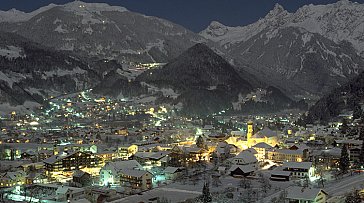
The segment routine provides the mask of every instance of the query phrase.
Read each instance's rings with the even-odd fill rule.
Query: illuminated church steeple
[[[249,141],[253,135],[253,122],[252,121],[248,121],[247,126],[247,140],[249,144]]]

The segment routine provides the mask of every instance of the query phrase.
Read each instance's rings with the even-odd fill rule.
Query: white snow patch
[[[68,30],[63,28],[62,25],[58,25],[56,29],[54,31],[61,33],[68,33],[69,31]]]
[[[0,49],[0,56],[4,56],[8,59],[20,58],[24,58],[27,56],[24,53],[22,48],[14,46],[7,46],[7,48],[4,48]]]
[[[59,77],[69,75],[73,75],[82,74],[86,73],[86,71],[78,67],[77,67],[72,70],[64,70],[58,69],[54,71],[50,71],[44,72],[42,78],[44,79],[48,79],[46,78],[57,76]]]
[[[0,104],[0,113],[5,116],[9,115],[12,111],[14,111],[18,114],[27,114],[32,113],[32,109],[39,108],[41,105],[38,103],[29,101],[25,101],[23,105],[21,105],[13,106],[8,103],[4,103]]]

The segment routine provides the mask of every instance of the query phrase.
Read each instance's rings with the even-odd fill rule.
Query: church
[[[248,121],[247,126],[247,130],[246,139],[239,137],[232,136],[225,140],[228,144],[232,144],[238,147],[242,150],[244,150],[253,146],[259,143],[263,142],[272,146],[276,146],[279,142],[278,135],[278,133],[266,127],[264,128],[260,131],[254,134],[254,126],[252,121]]]
[[[249,121],[247,125],[247,147],[249,148],[259,143],[263,142],[272,146],[276,146],[278,143],[278,133],[266,127],[265,127],[261,130],[258,132],[254,134],[254,129],[253,122],[251,121]]]

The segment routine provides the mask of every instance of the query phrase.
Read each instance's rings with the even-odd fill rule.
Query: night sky
[[[335,0],[84,0],[84,2],[104,2],[112,5],[116,5],[125,7],[129,10],[153,16],[164,18],[184,26],[195,32],[199,32],[209,25],[210,22],[214,20],[218,21],[226,25],[233,26],[250,24],[263,17],[273,8],[275,3],[279,3],[288,11],[293,12],[303,5],[308,4],[326,4],[336,2]],[[28,12],[51,3],[62,4],[72,1],[73,0],[0,0],[0,10],[8,10],[12,8]],[[364,0],[358,0],[355,2],[364,3]]]

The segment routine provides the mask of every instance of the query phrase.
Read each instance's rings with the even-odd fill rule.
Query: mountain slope
[[[88,57],[93,56],[103,59],[114,59],[124,63],[133,62],[138,63],[161,62],[165,62],[177,56],[185,50],[195,44],[196,42],[205,41],[202,37],[180,26],[159,18],[147,16],[129,11],[122,7],[110,6],[106,4],[94,3],[86,3],[79,1],[75,1],[64,5],[50,5],[28,14],[23,13],[17,22],[13,22],[12,16],[16,15],[20,15],[18,11],[13,15],[8,13],[1,15],[3,19],[0,25],[0,29],[10,32],[14,32],[41,44],[61,50],[73,51]]]
[[[1,68],[0,75],[0,96],[1,94],[0,104],[5,105],[18,106],[28,102],[43,104],[44,100],[52,96],[57,96],[61,94],[73,92],[91,88],[101,79],[99,75],[90,69],[87,63],[69,54],[44,47],[44,46],[31,42],[29,40],[11,33],[6,33],[0,32],[0,64]]]
[[[281,5],[277,4],[275,6],[265,17],[250,25],[237,27],[229,27],[215,21],[210,24],[206,29],[200,32],[201,35],[206,38],[219,43],[226,48],[233,44],[248,40],[255,35],[266,29],[272,30],[273,29],[290,27],[303,28],[309,32],[319,34],[336,42],[343,41],[348,41],[353,44],[357,51],[361,54],[364,50],[364,39],[363,35],[364,31],[364,4],[360,4],[356,2],[352,2],[347,0],[341,0],[335,3],[324,5],[306,5],[300,8],[294,13],[290,13],[284,9]]]
[[[301,8],[295,13],[289,13],[281,6],[277,4],[265,17],[250,25],[239,27],[229,27],[213,21],[200,35],[210,40],[217,42],[227,54],[228,58],[238,69],[254,75],[260,80],[277,87],[286,93],[297,97],[320,96],[343,84],[360,73],[364,69],[362,56],[364,49],[364,5],[344,0],[333,4],[323,5],[308,5]]]
[[[221,57],[204,44],[196,44],[171,62],[161,68],[147,71],[137,77],[137,80],[143,82],[157,86],[160,88],[172,88],[180,94],[175,102],[182,102],[187,112],[193,114],[207,114],[225,109],[231,107],[231,102],[237,98],[237,94],[241,92],[246,93],[252,90],[252,86],[238,75],[234,68]]]
[[[228,89],[234,90],[235,89],[251,89],[251,85],[246,81],[239,77],[234,68],[229,64],[220,56],[213,52],[210,48],[203,44],[197,44],[189,49],[166,65],[163,68],[157,69],[143,73],[138,79],[148,83],[151,83],[160,86],[166,85],[175,87],[180,90],[190,89],[194,88],[201,89],[208,89],[213,87],[211,86],[224,86]]]
[[[285,92],[291,95],[307,95],[311,94],[318,95],[323,95],[339,85],[343,84],[363,70],[364,66],[364,59],[358,55],[353,47],[348,43],[343,42],[337,43],[318,34],[308,32],[298,28],[289,27],[273,31],[268,31],[264,30],[246,41],[235,44],[230,49],[228,54],[236,59],[234,64],[255,75],[259,79],[271,85],[278,87]]]
[[[344,111],[353,111],[355,107],[363,103],[364,101],[364,72],[363,72],[346,84],[339,88],[334,89],[330,94],[326,95],[320,99],[317,103],[310,108],[307,114],[304,119],[306,123],[321,122],[326,122],[331,120],[337,116]]]
[[[153,69],[145,72],[137,77],[138,81],[156,86],[161,88],[174,90],[177,94],[172,100],[173,104],[183,104],[182,113],[196,115],[204,115],[218,112],[224,110],[234,110],[254,113],[273,112],[279,111],[286,108],[293,108],[304,107],[293,101],[277,89],[272,87],[256,90],[257,86],[253,85],[246,80],[247,74],[242,79],[241,75],[224,59],[204,44],[197,44],[163,67],[158,69]],[[263,82],[258,81],[255,83],[263,84]],[[252,107],[255,111],[251,111]]]

